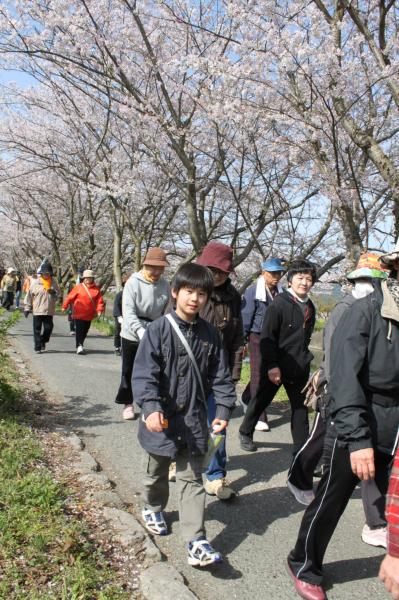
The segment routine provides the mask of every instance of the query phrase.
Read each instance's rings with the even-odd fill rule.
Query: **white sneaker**
[[[361,536],[363,541],[367,544],[372,546],[379,547],[387,548],[387,527],[382,527],[371,529],[366,523],[363,528]]]
[[[82,345],[79,345],[77,348],[76,353],[79,354],[84,354],[84,349]]]
[[[298,502],[302,504],[307,506],[313,501],[315,496],[313,490],[302,490],[295,486],[287,480],[287,486],[289,490],[293,495]]]
[[[258,421],[255,427],[255,430],[265,432],[269,432],[270,430],[269,424],[263,421]]]
[[[75,336],[75,332],[74,331],[70,331],[70,336]]]

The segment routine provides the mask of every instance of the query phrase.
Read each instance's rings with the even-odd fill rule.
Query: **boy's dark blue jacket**
[[[186,447],[194,454],[206,454],[208,441],[207,408],[193,365],[183,345],[166,317],[160,317],[148,326],[139,346],[135,359],[132,380],[133,395],[135,402],[142,408],[142,417],[139,424],[139,442],[146,451],[157,455],[174,457],[179,448]],[[228,420],[236,399],[235,387],[225,360],[220,336],[216,328],[198,316],[194,323],[189,323],[179,318],[173,311],[172,315],[190,345],[199,367],[206,396],[213,392],[216,403],[216,418]],[[168,421],[168,427],[162,432],[149,432],[143,420],[150,414],[157,411],[162,412]]]

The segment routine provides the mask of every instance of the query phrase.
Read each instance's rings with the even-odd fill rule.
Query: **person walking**
[[[92,320],[97,316],[101,316],[105,308],[103,298],[99,287],[95,285],[94,281],[95,277],[94,271],[88,269],[83,271],[82,282],[74,286],[65,299],[62,306],[62,310],[65,311],[72,305],[72,317],[74,322],[76,346],[76,353],[81,355],[85,354],[84,343],[91,325]]]
[[[319,403],[318,408],[309,437],[295,456],[289,471],[287,482],[287,486],[298,502],[307,505],[314,499],[313,484],[313,471],[321,458],[322,468],[327,459],[322,458],[324,444],[326,456],[334,442],[334,434],[329,426],[328,401],[329,397],[328,388],[330,375],[331,340],[336,327],[348,308],[358,299],[363,298],[374,291],[372,279],[386,280],[388,276],[379,259],[378,255],[371,253],[364,253],[360,257],[355,269],[348,274],[347,279],[354,284],[351,292],[339,301],[333,310],[325,326],[323,339],[324,357],[321,367],[314,375],[316,391]],[[376,485],[374,480],[361,481],[361,492],[366,521],[361,534],[362,540],[369,545],[386,547],[386,523],[384,515],[385,500]]]
[[[167,505],[169,494],[168,470],[172,460],[176,460],[176,480],[179,504],[179,517],[182,536],[187,545],[188,563],[192,566],[205,567],[222,561],[222,557],[207,540],[204,522],[205,510],[205,493],[202,480],[202,468],[208,448],[208,423],[207,400],[212,392],[216,406],[216,415],[211,424],[213,431],[222,432],[227,426],[236,398],[235,390],[219,334],[216,328],[199,316],[212,293],[213,279],[209,270],[201,265],[190,263],[182,266],[177,272],[172,283],[172,294],[176,302],[176,310],[150,324],[146,330],[138,348],[133,370],[133,392],[135,400],[142,409],[142,418],[139,422],[138,440],[145,452],[145,468],[142,518],[147,529],[156,535],[166,535],[168,530],[163,511]]]
[[[32,311],[33,317],[34,350],[38,354],[42,353],[45,349],[50,339],[53,328],[53,315],[55,314],[56,302],[60,295],[60,290],[57,282],[53,275],[53,270],[51,265],[47,260],[43,260],[37,272],[38,278],[32,279],[24,301],[24,315],[26,319]]]
[[[284,384],[291,406],[291,432],[294,444],[294,454],[298,451],[308,436],[309,432],[308,411],[304,405],[305,395],[302,391],[308,379],[313,355],[308,349],[315,322],[315,308],[308,294],[316,279],[316,271],[314,265],[306,260],[299,259],[292,262],[287,273],[288,289],[279,294],[267,309],[260,337],[261,371],[260,383],[256,395],[251,399],[239,430],[240,447],[245,451],[254,452],[257,448],[253,441],[253,434],[260,415],[272,401],[280,386]]]
[[[122,289],[116,295],[114,301],[113,309],[114,325],[115,328],[114,333],[114,346],[116,356],[121,356],[121,328],[123,320],[122,306],[122,302],[123,290],[126,283],[129,277],[127,274],[122,274]]]
[[[1,282],[2,298],[2,307],[8,310],[10,310],[14,302],[14,296],[16,292],[17,286],[17,272],[13,267],[8,268]]]
[[[280,259],[271,257],[261,263],[262,273],[255,283],[249,286],[246,290],[242,298],[242,316],[245,340],[247,344],[249,352],[250,368],[250,379],[241,397],[242,403],[245,411],[251,399],[255,397],[260,383],[261,375],[260,336],[265,315],[268,308],[271,304],[276,296],[284,290],[280,282],[280,280],[286,270]],[[267,432],[270,431],[270,427],[267,416],[266,409],[260,415],[254,430]]]
[[[241,314],[241,298],[239,293],[232,284],[229,276],[233,271],[233,248],[218,242],[210,242],[204,248],[196,263],[208,268],[212,273],[214,288],[207,302],[200,312],[200,317],[215,326],[218,330],[221,336],[224,355],[234,383],[240,381],[244,343],[243,326]],[[205,472],[205,490],[207,494],[215,496],[222,500],[228,500],[236,494],[226,480],[226,466],[227,462],[226,445],[226,437],[223,433],[223,438]],[[214,420],[216,412],[215,398],[212,393],[207,398],[209,424]]]
[[[16,282],[15,301],[15,306],[18,310],[20,306],[20,300],[22,289],[22,285],[21,274],[18,270],[16,273]]]
[[[122,310],[123,318],[121,332],[122,366],[121,382],[115,400],[116,404],[124,404],[123,419],[132,420],[136,418],[133,403],[132,385],[131,381],[134,361],[141,340],[149,323],[161,316],[169,300],[170,292],[169,284],[163,277],[165,267],[169,265],[165,251],[159,247],[149,248],[140,271],[131,275],[125,285],[122,297]]]
[[[323,575],[322,571],[324,555],[339,520],[355,488],[359,481],[374,479],[381,494],[385,496],[387,491],[389,468],[398,443],[399,431],[399,287],[398,279],[399,259],[399,245],[393,252],[379,258],[391,267],[390,275],[386,281],[373,280],[374,292],[356,301],[348,308],[336,327],[332,340],[329,390],[330,394],[330,411],[335,434],[332,445],[328,452],[328,460],[313,501],[307,508],[303,517],[295,546],[288,556],[288,569],[298,595],[309,600],[324,600],[326,595],[322,585]]]

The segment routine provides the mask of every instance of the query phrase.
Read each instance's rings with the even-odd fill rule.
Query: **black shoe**
[[[115,355],[117,356],[121,356],[121,349],[119,348],[115,348]]]
[[[257,451],[257,448],[253,441],[252,436],[243,434],[240,433],[239,436],[241,449],[248,452],[253,452]]]

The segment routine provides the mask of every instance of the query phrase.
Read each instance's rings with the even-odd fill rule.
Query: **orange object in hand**
[[[163,429],[167,429],[169,425],[168,420],[169,419],[163,418],[163,422],[162,425]]]

